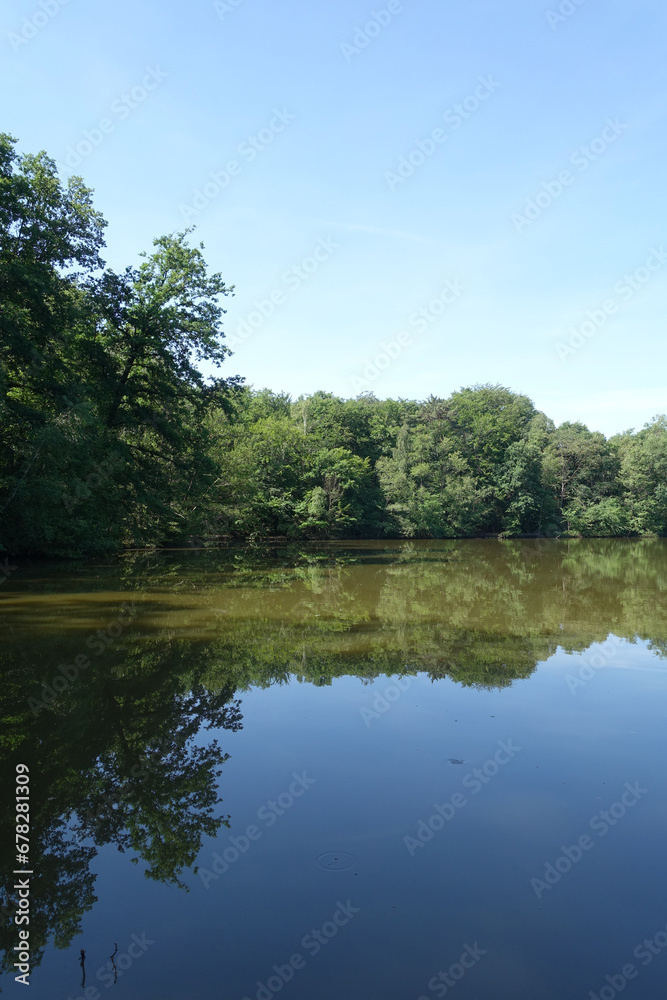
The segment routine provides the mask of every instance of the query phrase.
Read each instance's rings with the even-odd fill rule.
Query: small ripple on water
[[[330,870],[335,871],[348,869],[354,864],[355,859],[352,854],[341,852],[328,852],[321,855],[317,859],[317,865],[325,870]]]

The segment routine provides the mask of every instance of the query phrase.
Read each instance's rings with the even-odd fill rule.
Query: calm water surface
[[[667,542],[662,540],[535,541],[357,543],[130,555],[104,563],[18,563],[0,589],[3,808],[1,838],[4,970],[2,992],[23,996],[14,979],[15,909],[14,776],[18,762],[30,772],[30,995],[33,1000],[159,1000],[431,1000],[435,997],[488,1000],[663,1000],[667,978],[666,820]]]

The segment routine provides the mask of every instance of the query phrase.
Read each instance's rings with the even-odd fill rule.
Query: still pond
[[[667,540],[581,540],[358,542],[127,554],[115,559],[68,563],[16,561],[0,588],[2,738],[2,992],[23,997],[15,966],[20,941],[29,943],[30,1000],[383,1000],[614,1000],[663,1000],[667,978],[667,659]],[[18,774],[28,776],[28,869],[17,857],[15,800]],[[29,924],[16,922],[26,907],[16,886],[28,883]]]

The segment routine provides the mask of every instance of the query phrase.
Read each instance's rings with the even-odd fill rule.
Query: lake
[[[3,787],[2,825],[4,992],[12,996],[23,987],[14,982],[19,913],[28,913],[31,1000],[121,997],[134,1000],[425,1000],[570,1000],[659,1000],[667,977],[667,853],[664,848],[667,813],[667,539],[534,540],[315,543],[129,554],[99,562],[13,562],[0,589]],[[14,810],[15,776],[29,779],[29,867],[18,860]],[[20,901],[16,884],[29,887],[28,903]]]

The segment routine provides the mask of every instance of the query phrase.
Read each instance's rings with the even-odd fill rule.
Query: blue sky
[[[659,0],[545,0],[402,1],[217,0],[95,3],[24,0],[3,5],[0,21],[5,102],[2,129],[16,136],[23,151],[47,150],[66,174],[78,172],[95,191],[95,203],[108,220],[106,260],[117,269],[136,262],[155,236],[195,224],[209,263],[236,291],[227,301],[226,330],[235,352],[227,367],[254,385],[299,394],[324,389],[346,397],[370,390],[380,397],[426,398],[479,382],[498,382],[528,395],[555,420],[579,419],[610,435],[667,411],[664,337],[667,248],[665,171],[667,96],[664,44],[667,10]]]

